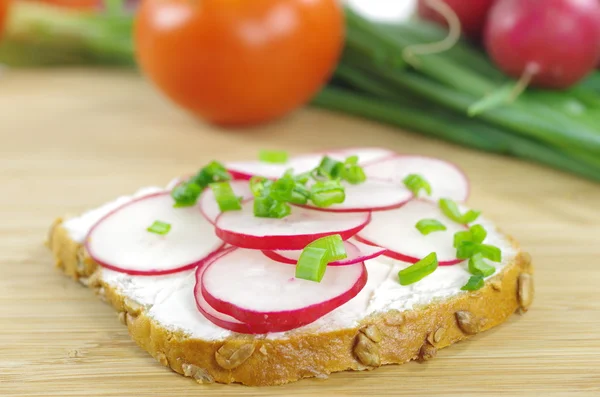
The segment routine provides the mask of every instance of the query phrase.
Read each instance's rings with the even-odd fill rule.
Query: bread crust
[[[181,332],[171,332],[147,316],[145,308],[127,298],[101,280],[100,274],[102,270],[85,252],[85,248],[70,237],[59,218],[51,227],[48,244],[54,255],[57,267],[67,275],[87,286],[116,309],[120,320],[126,325],[133,340],[163,365],[178,373],[192,378],[199,382],[240,383],[252,386],[278,385],[311,377],[325,377],[330,373],[348,370],[369,370],[385,364],[399,364],[414,360],[427,360],[433,358],[438,350],[500,324],[516,311],[525,312],[531,303],[533,292],[531,256],[520,251],[513,262],[488,281],[482,289],[464,294],[406,312],[391,311],[372,315],[363,319],[360,326],[327,332],[292,334],[289,339],[267,339],[250,335],[234,334],[225,340],[209,341],[190,337]]]

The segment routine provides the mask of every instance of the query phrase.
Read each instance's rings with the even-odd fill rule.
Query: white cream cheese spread
[[[366,261],[368,273],[368,282],[358,295],[338,308],[309,325],[287,332],[267,334],[267,338],[285,338],[298,332],[324,332],[356,326],[359,321],[370,314],[392,310],[405,311],[464,293],[461,289],[470,277],[466,262],[451,266],[440,266],[434,273],[415,283],[407,286],[400,285],[398,281],[398,272],[411,264],[382,257]],[[106,283],[128,298],[146,307],[148,316],[165,328],[182,332],[192,338],[199,338],[205,340],[218,340],[228,337],[232,332],[219,327],[208,320],[197,310],[193,292],[195,281],[194,271],[187,271],[164,276],[133,276],[101,268],[101,278]],[[121,197],[98,208],[66,221],[64,226],[73,240],[82,243],[92,226],[105,215],[120,206],[138,197],[165,190],[157,187],[149,187],[138,190],[134,195]],[[488,235],[485,242],[499,247],[503,254],[501,263],[486,262],[496,268],[496,274],[514,259],[517,252],[509,240],[498,231],[491,221],[480,218],[478,222],[487,229]]]

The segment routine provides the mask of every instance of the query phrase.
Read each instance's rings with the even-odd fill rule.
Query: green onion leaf
[[[292,196],[292,192],[296,184],[292,176],[286,175],[271,184],[269,192],[269,196],[275,200],[280,201],[286,202],[290,200]]]
[[[480,216],[481,212],[482,211],[469,210],[468,212],[463,215],[462,216],[462,223],[465,224],[469,224],[475,221]]]
[[[436,270],[438,266],[437,253],[433,252],[418,262],[398,272],[399,282],[402,285],[409,285],[414,283],[422,279]]]
[[[166,235],[171,229],[171,224],[156,220],[151,226],[147,228],[147,231],[153,233],[161,235]]]
[[[314,204],[319,207],[328,207],[332,205],[344,202],[345,198],[345,190],[339,181],[335,181],[316,181],[311,187],[311,199]]]
[[[454,235],[454,241],[453,245],[456,249],[457,248],[464,242],[473,242],[473,236],[471,231],[459,231],[461,232],[456,232]]]
[[[479,253],[485,258],[490,260],[494,262],[501,262],[502,258],[501,250],[497,247],[492,245],[484,244],[480,244],[475,248],[474,253]]]
[[[430,196],[432,193],[432,189],[428,181],[424,179],[421,175],[415,174],[411,174],[404,178],[403,182],[408,189],[412,191],[416,198],[418,196],[420,191],[423,190]]]
[[[344,164],[325,155],[316,170],[318,175],[326,177],[330,179],[339,179],[343,177],[344,169]]]
[[[261,150],[259,154],[259,159],[261,162],[274,163],[286,163],[288,160],[288,153],[284,151]]]
[[[202,188],[206,187],[211,183],[215,182],[219,182],[231,180],[231,175],[227,171],[225,167],[219,162],[213,161],[199,171],[195,176],[191,178],[191,182],[194,182]]]
[[[332,262],[341,260],[347,258],[347,255],[345,247],[344,242],[339,234],[331,235],[316,240],[309,244],[308,247],[315,247],[319,248],[326,249],[328,253],[328,262]]]
[[[468,212],[463,215],[460,211],[459,206],[452,200],[443,198],[439,200],[439,204],[440,208],[445,215],[452,220],[458,223],[463,224],[468,224],[474,222],[478,218],[481,213],[480,211],[469,210]]]
[[[257,197],[254,199],[253,208],[254,215],[257,217],[268,218],[270,217],[270,208],[272,207],[274,200],[267,196],[263,197]]]
[[[440,208],[445,215],[452,220],[458,223],[463,224],[462,215],[459,209],[457,203],[449,199],[443,199],[445,198],[439,200],[439,204]]]
[[[462,241],[458,247],[457,248],[457,253],[456,255],[458,259],[467,259],[471,257],[475,252],[476,254],[476,250],[479,245],[471,241]]]
[[[234,192],[229,182],[217,182],[209,185],[213,193],[219,207],[222,212],[238,210],[241,210],[241,206],[240,199]]]
[[[479,244],[483,243],[483,242],[487,236],[487,232],[485,228],[481,225],[477,224],[478,225],[474,225],[469,229],[469,233],[470,233],[472,237],[472,241]]]
[[[344,179],[352,184],[359,184],[363,182],[367,179],[366,175],[362,167],[356,165],[348,166],[344,172]]]
[[[311,192],[303,184],[297,183],[293,189],[291,197],[289,200],[290,203],[303,205],[306,204],[311,196]]]
[[[481,289],[484,285],[484,280],[482,276],[478,275],[475,275],[470,277],[466,285],[464,285],[461,289],[461,290],[466,291],[473,291]]]
[[[278,219],[283,218],[291,214],[291,208],[287,203],[278,201],[274,201],[269,211],[269,217],[272,218],[276,218]]]
[[[446,226],[439,221],[435,219],[423,219],[419,221],[415,226],[421,234],[426,235],[436,231],[443,231],[447,230]]]
[[[358,162],[359,158],[357,155],[353,155],[346,158],[344,164],[348,166],[358,165]]]
[[[265,189],[273,182],[266,178],[258,176],[254,176],[250,179],[249,184],[250,188],[252,193],[253,193],[254,197],[258,197],[262,196],[265,191]]]
[[[327,249],[315,247],[307,246],[302,252],[297,263],[295,273],[295,278],[303,279],[311,281],[320,282],[324,276],[328,261],[328,253]]]
[[[174,207],[186,207],[195,205],[202,191],[202,187],[193,182],[185,182],[178,185],[171,191],[171,195],[175,202]]]
[[[488,277],[495,273],[495,267],[490,265],[486,263],[482,254],[480,253],[475,253],[469,260],[469,272],[474,275],[478,275],[484,277]]]

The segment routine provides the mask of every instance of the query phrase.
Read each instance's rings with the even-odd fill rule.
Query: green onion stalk
[[[448,50],[436,53],[411,52],[413,46],[438,42],[448,35],[444,29],[424,21],[415,20],[400,24],[373,23],[348,9],[346,46],[343,57],[331,82],[312,101],[312,105],[382,122],[468,147],[537,162],[600,182],[600,72],[596,71],[581,83],[565,91],[552,91],[528,88],[515,99],[511,95],[516,84],[493,65],[482,50],[462,40]],[[12,66],[67,65],[96,64],[135,67],[134,48],[132,40],[133,14],[123,7],[123,0],[106,0],[105,7],[97,12],[76,11],[32,2],[14,2],[0,46],[0,62]],[[337,200],[334,190],[322,193],[323,200]],[[347,178],[360,182],[361,174]]]

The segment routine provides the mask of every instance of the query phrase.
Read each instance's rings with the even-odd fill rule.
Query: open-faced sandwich
[[[49,242],[59,268],[112,304],[134,340],[164,366],[200,382],[242,383],[248,385],[277,385],[309,377],[324,377],[335,371],[372,369],[382,365],[434,358],[437,350],[502,323],[516,311],[526,311],[533,299],[531,258],[481,214],[464,206],[470,190],[466,175],[449,162],[426,157],[396,154],[384,149],[363,148],[338,150],[292,157],[280,152],[261,152],[260,161],[223,164],[212,162],[192,177],[177,179],[166,188],[146,188],[74,218],[60,219],[52,226]]]

